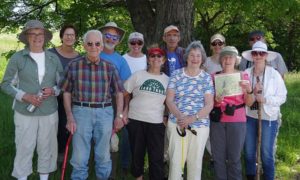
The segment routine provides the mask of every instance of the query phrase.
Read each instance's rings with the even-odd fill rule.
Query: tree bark
[[[194,11],[194,0],[157,0],[154,4],[154,1],[148,0],[126,0],[127,6],[131,16],[133,27],[134,25],[135,30],[143,34],[145,39],[145,44],[148,45],[154,43],[159,43],[162,41],[163,31],[165,27],[172,24],[176,26],[180,29],[181,35],[181,39],[180,46],[186,47],[191,41],[193,27],[194,17],[193,19]]]

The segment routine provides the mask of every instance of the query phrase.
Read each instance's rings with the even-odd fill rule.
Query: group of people
[[[58,161],[62,159],[65,149],[67,137],[72,133],[72,156],[70,162],[73,168],[70,179],[88,179],[88,168],[91,149],[94,149],[95,172],[98,179],[116,179],[116,154],[110,150],[111,136],[119,130],[121,135],[120,150],[122,173],[124,178],[128,171],[138,180],[143,180],[145,155],[148,154],[149,172],[149,179],[182,179],[186,171],[188,179],[201,179],[202,161],[206,146],[212,158],[215,179],[242,179],[241,153],[244,149],[247,180],[254,179],[256,174],[257,135],[258,123],[262,122],[261,141],[261,155],[264,179],[274,180],[275,172],[275,143],[281,121],[280,106],[285,102],[287,92],[283,78],[287,70],[280,54],[268,50],[263,31],[254,31],[249,34],[251,49],[242,53],[242,58],[235,46],[226,46],[224,35],[216,34],[211,37],[210,46],[213,55],[207,58],[205,50],[200,41],[193,41],[185,48],[179,47],[180,31],[175,25],[166,26],[162,38],[164,45],[160,47],[155,44],[148,48],[145,55],[142,51],[145,42],[143,34],[136,32],[130,34],[128,40],[129,52],[122,56],[114,50],[124,37],[125,31],[112,21],[97,30],[90,30],[83,35],[83,45],[86,55],[80,55],[74,48],[77,36],[76,28],[71,25],[63,26],[60,32],[61,46],[46,50],[44,45],[52,39],[52,33],[44,27],[43,23],[37,20],[30,20],[25,25],[18,39],[25,44],[25,48],[12,56],[9,62],[0,88],[14,98],[13,108],[14,112],[16,154],[12,176],[20,180],[25,180],[32,172],[32,158],[36,147],[38,158],[37,170],[41,180],[47,180],[50,173],[56,170]],[[219,77],[232,77],[237,75],[238,81],[233,81],[232,88],[239,89],[231,94],[224,90],[220,94],[217,86]]]

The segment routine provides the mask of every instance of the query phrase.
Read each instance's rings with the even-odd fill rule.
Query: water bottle
[[[27,111],[32,112],[34,112],[36,108],[36,106],[32,104],[31,104],[27,106]],[[43,94],[42,93],[41,91],[37,94],[39,98],[41,98]]]

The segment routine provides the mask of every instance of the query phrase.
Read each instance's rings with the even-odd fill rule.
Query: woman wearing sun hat
[[[144,169],[144,161],[146,150],[148,154],[149,164],[149,179],[160,180],[164,178],[163,165],[164,142],[165,128],[163,122],[163,118],[165,106],[164,104],[166,97],[166,91],[169,79],[168,76],[161,72],[161,68],[165,61],[166,60],[164,51],[157,47],[151,47],[148,51],[147,58],[149,65],[149,69],[135,72],[124,84],[124,87],[127,95],[133,94],[129,104],[129,110],[128,114],[129,122],[127,126],[129,137],[130,146],[132,154],[132,163],[131,174],[137,179],[143,179]]]
[[[286,101],[287,90],[283,80],[278,72],[273,68],[266,65],[268,61],[272,61],[276,56],[276,52],[268,51],[266,43],[259,41],[253,45],[252,50],[244,51],[241,55],[246,59],[254,62],[254,66],[245,70],[246,73],[249,75],[252,86],[252,93],[255,99],[255,101],[250,108],[247,106],[247,130],[245,144],[245,156],[246,172],[247,178],[251,180],[255,178],[256,170],[257,133],[258,121],[258,103],[261,103],[261,118],[262,122],[261,139],[261,154],[263,173],[264,179],[269,180],[274,180],[275,168],[274,143],[277,132],[278,120],[281,105]]]
[[[214,79],[219,75],[223,76],[234,75],[240,76],[242,81],[235,81],[235,87],[241,86],[241,91],[233,95],[228,95],[216,93],[213,112],[219,117],[211,116],[210,137],[211,144],[214,163],[215,179],[242,180],[242,174],[241,153],[243,149],[246,133],[246,114],[245,105],[252,105],[253,99],[252,94],[250,94],[251,90],[248,74],[239,71],[235,69],[236,65],[239,63],[238,54],[238,50],[233,46],[225,46],[220,53],[220,62],[223,70],[217,73],[212,75]]]
[[[49,173],[56,170],[57,150],[57,128],[58,124],[57,101],[56,97],[59,93],[57,86],[62,68],[60,61],[56,55],[44,49],[45,44],[51,40],[52,34],[49,30],[45,29],[43,23],[37,20],[31,20],[26,23],[18,39],[26,45],[24,49],[15,53],[11,58],[7,66],[1,87],[4,92],[10,95],[14,98],[14,102],[13,106],[14,112],[15,134],[16,152],[12,176],[21,180],[26,180],[28,176],[32,173],[32,160],[35,148],[37,149],[38,159],[37,169],[40,174],[40,180],[47,180]]]

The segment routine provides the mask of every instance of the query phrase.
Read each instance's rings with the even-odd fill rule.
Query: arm
[[[175,91],[172,89],[167,89],[166,102],[168,108],[170,113],[174,114],[177,119],[181,119],[184,115],[184,114],[180,112],[180,111],[177,107],[174,101],[175,95]]]
[[[70,92],[64,92],[63,95],[64,102],[64,106],[67,118],[67,123],[66,127],[73,135],[76,130],[76,123],[74,118],[73,115],[71,107],[72,107],[71,104],[72,103],[71,94]]]
[[[128,122],[128,117],[129,107],[129,103],[131,99],[131,94],[129,94],[126,90],[123,94],[124,98],[124,103],[123,116],[123,120],[122,120],[124,124],[127,124]]]
[[[114,122],[114,129],[117,131],[121,129],[124,125],[121,117],[120,116],[121,113],[122,115],[124,102],[124,97],[122,92],[117,92],[116,97],[116,103],[117,107],[116,108],[116,116]]]

